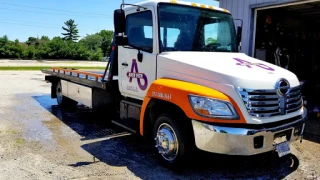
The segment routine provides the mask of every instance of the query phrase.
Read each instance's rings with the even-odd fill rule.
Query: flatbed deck
[[[87,70],[85,71],[66,68],[52,68],[50,69],[45,69],[41,70],[43,73],[58,77],[62,79],[68,80],[77,83],[87,86],[100,88],[105,89],[108,82],[104,79],[103,74],[104,76],[104,70]]]

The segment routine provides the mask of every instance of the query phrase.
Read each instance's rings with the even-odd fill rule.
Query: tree
[[[208,39],[207,37],[206,43],[209,44],[216,44],[217,42],[217,40],[213,38],[209,37]]]
[[[50,53],[48,54],[49,58],[58,59],[64,59],[66,55],[65,51],[66,52],[65,48],[66,50],[66,45],[62,38],[60,37],[53,37],[53,38],[48,44],[49,49],[50,47]]]
[[[50,41],[50,38],[47,36],[43,36],[39,39],[42,41]]]
[[[0,37],[0,47],[4,47],[8,42],[9,40],[7,35],[2,36],[4,37]]]
[[[98,34],[102,37],[101,48],[103,55],[104,56],[109,56],[111,51],[110,47],[111,47],[112,40],[113,36],[113,31],[107,30],[101,30]]]
[[[0,37],[0,58],[25,59],[62,59],[85,60],[96,60],[101,61],[103,57],[110,53],[110,46],[112,41],[113,35],[113,31],[103,30],[102,31],[89,35],[87,35],[79,41],[75,43],[73,37],[69,40],[65,40],[60,37],[54,37],[51,39],[47,36],[42,36],[39,38],[33,37],[29,37],[27,41],[21,42],[17,39],[13,41],[6,36]]]
[[[70,19],[67,21],[63,23],[68,27],[62,27],[62,29],[66,31],[66,33],[62,33],[62,35],[64,35],[64,38],[62,39],[66,40],[77,41],[80,36],[77,34],[79,33],[77,28],[77,24],[75,24],[74,20]]]
[[[26,40],[26,44],[29,46],[34,45],[36,46],[39,45],[38,39],[34,37],[29,37],[27,41]]]
[[[80,40],[79,43],[81,44],[91,51],[97,51],[101,50],[102,55],[105,56],[109,56],[110,54],[111,49],[110,48],[112,41],[113,35],[113,31],[107,30],[102,30],[99,32],[94,34],[88,35]]]
[[[86,37],[83,38],[78,42],[83,45],[88,49],[92,51],[94,51],[100,48],[101,46],[102,40],[102,36],[101,36],[98,33],[89,35],[87,33]]]
[[[35,58],[36,50],[35,46],[33,45],[29,46],[28,46],[26,50],[23,52],[23,56],[29,59],[34,59]]]
[[[92,51],[91,56],[90,54],[89,60],[94,60],[101,61],[102,59],[103,58],[101,49],[96,50],[98,51]]]

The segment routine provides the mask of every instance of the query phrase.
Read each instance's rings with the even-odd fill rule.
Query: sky
[[[122,0],[45,0],[0,0],[0,36],[7,35],[11,41],[17,39],[22,42],[26,41],[30,37],[40,37],[44,35],[49,37],[50,39],[55,36],[60,36],[63,31],[62,28],[64,22],[70,19],[74,19],[76,24],[78,24],[79,34],[82,38],[88,34],[93,34],[103,29],[109,30],[113,30],[113,11],[119,8]],[[219,7],[219,2],[212,0],[193,0],[192,2],[216,6]],[[134,3],[141,2],[141,0],[125,0],[125,3]],[[191,0],[184,0],[189,1]]]

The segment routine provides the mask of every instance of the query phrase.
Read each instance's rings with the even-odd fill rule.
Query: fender
[[[172,79],[166,79],[162,78],[164,79],[159,79],[154,81],[151,85],[144,99],[141,110],[140,119],[140,134],[143,135],[144,115],[150,101],[153,98],[162,100],[170,102],[176,105],[182,109],[188,118],[192,119],[199,120],[206,122],[221,123],[234,123],[245,124],[246,122],[244,117],[238,106],[233,99],[219,91],[200,85],[188,82]],[[239,116],[239,119],[232,120],[212,118],[204,117],[199,115],[194,112],[190,104],[188,95],[195,95],[218,99],[228,101],[233,105]]]

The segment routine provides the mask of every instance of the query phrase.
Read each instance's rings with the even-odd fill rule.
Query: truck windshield
[[[159,15],[160,37],[160,42],[161,52],[172,51],[196,51],[219,52],[236,52],[237,50],[236,37],[233,19],[230,14],[223,13],[208,9],[169,4],[159,4]]]

